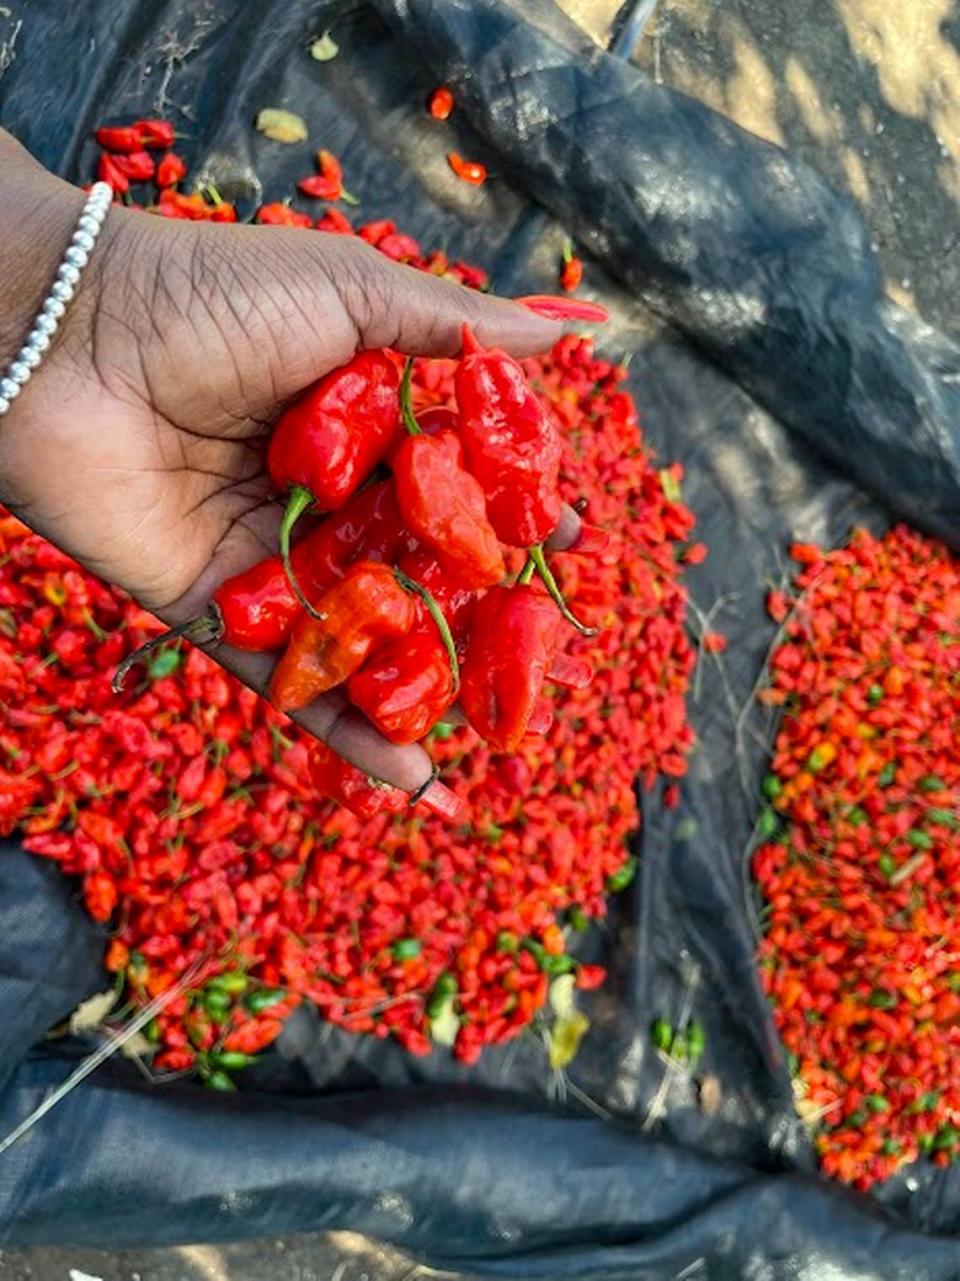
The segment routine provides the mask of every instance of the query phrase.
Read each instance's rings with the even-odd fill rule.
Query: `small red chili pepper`
[[[450,152],[447,157],[449,166],[459,179],[472,185],[480,186],[484,184],[487,178],[487,169],[482,163],[474,161],[467,161],[459,153]]]
[[[117,155],[112,158],[112,162],[121,173],[131,182],[150,181],[154,176],[156,167],[153,157],[144,149],[133,153]]]
[[[181,157],[172,152],[168,152],[158,163],[156,169],[156,182],[158,187],[162,189],[174,187],[187,176],[187,166]]]
[[[94,134],[95,139],[99,146],[112,153],[131,154],[141,150],[143,146],[139,130],[136,126],[99,127]]]
[[[393,570],[377,562],[359,562],[343,578],[318,600],[317,616],[305,616],[294,627],[286,649],[273,672],[269,690],[270,699],[279,710],[288,712],[304,707],[325,692],[344,682],[384,641],[409,632],[415,618],[414,599],[399,582]]]
[[[430,115],[437,120],[447,120],[451,114],[454,106],[454,98],[450,89],[445,86],[439,86],[431,93],[428,106]]]
[[[117,163],[117,156],[102,154],[98,162],[98,179],[109,184],[116,195],[123,195],[129,192],[129,180],[119,167]]]
[[[566,240],[563,247],[563,263],[559,279],[560,287],[567,293],[575,291],[582,281],[583,273],[583,262],[574,254],[571,242]]]
[[[447,430],[431,437],[421,432],[409,403],[412,360],[408,360],[400,391],[401,412],[408,435],[391,456],[400,513],[406,526],[420,542],[431,548],[446,576],[458,586],[477,589],[497,583],[505,576],[505,565],[498,538],[487,516],[484,492],[479,482],[463,467],[461,443],[455,433]]]
[[[313,220],[309,215],[293,209],[285,203],[277,202],[270,204],[263,205],[257,210],[256,222],[261,225],[285,226],[307,228],[312,228]]]
[[[315,225],[317,230],[335,234],[353,235],[353,228],[348,218],[339,210],[335,208],[328,208]]]
[[[341,507],[392,447],[400,426],[398,391],[400,379],[396,363],[383,351],[363,351],[346,365],[325,376],[280,416],[269,442],[266,461],[272,483],[279,492],[288,492],[288,502],[280,533],[280,552],[298,597],[309,612],[313,609],[298,585],[290,560],[290,534],[299,516],[311,505],[326,511]]]
[[[141,147],[149,149],[169,149],[173,144],[176,136],[173,124],[167,121],[159,119],[145,119],[135,122],[133,128],[137,131]]]
[[[343,171],[339,159],[329,151],[321,149],[316,156],[319,173],[301,180],[297,184],[300,191],[310,197],[331,201],[342,199],[349,204],[358,204],[357,199],[343,187]]]

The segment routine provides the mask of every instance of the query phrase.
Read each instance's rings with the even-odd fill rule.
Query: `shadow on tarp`
[[[839,542],[856,520],[881,528],[896,512],[949,539],[960,504],[960,357],[947,341],[886,301],[857,215],[807,167],[589,45],[548,0],[524,0],[524,20],[496,0],[388,0],[350,5],[283,0],[95,4],[33,0],[0,85],[0,120],[48,166],[80,182],[91,175],[94,125],[156,111],[177,119],[191,163],[250,213],[260,198],[283,198],[302,174],[306,149],[273,145],[250,128],[259,107],[284,104],[309,120],[311,142],[339,153],[365,220],[390,215],[425,244],[488,266],[503,293],[553,289],[563,222],[594,255],[587,283],[615,312],[600,345],[612,357],[631,356],[631,383],[651,445],[687,466],[686,492],[712,556],[688,576],[694,600],[731,639],[727,655],[705,657],[690,703],[699,739],[678,813],[645,796],[642,876],[587,944],[612,968],[609,987],[591,997],[592,1030],[568,1074],[552,1076],[533,1037],[490,1054],[468,1071],[443,1052],[416,1061],[391,1045],[347,1035],[301,1010],[239,1097],[212,1096],[191,1085],[150,1087],[125,1063],[101,1069],[0,1160],[0,1242],[111,1245],[211,1241],[325,1228],[350,1228],[397,1244],[434,1263],[500,1276],[603,1278],[955,1278],[960,1271],[957,1174],[912,1166],[867,1199],[822,1182],[792,1107],[789,1076],[753,967],[754,932],[745,860],[772,723],[749,699],[773,632],[763,619],[763,595],[788,572],[783,549],[792,536]],[[8,1133],[67,1073],[85,1047],[43,1037],[82,997],[104,986],[101,939],[56,871],[10,847],[0,856],[0,1135]],[[647,1042],[653,1016],[675,1018],[686,1005],[705,1026],[717,1107],[705,1114],[686,1074],[668,1075]],[[488,164],[492,179],[480,190],[452,181],[444,156],[453,147]],[[441,80],[454,86],[459,109],[441,126],[424,112],[425,96]],[[305,52],[310,38],[331,25],[342,52],[322,65]]]

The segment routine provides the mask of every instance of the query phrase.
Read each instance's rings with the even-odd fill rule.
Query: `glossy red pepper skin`
[[[259,207],[256,216],[256,222],[260,225],[285,226],[308,228],[312,228],[313,220],[309,215],[293,209],[285,203],[275,202]]]
[[[274,670],[269,689],[269,698],[279,710],[287,712],[302,708],[325,692],[348,679],[382,643],[410,631],[416,616],[415,599],[400,586],[391,568],[379,563],[364,561],[353,565],[344,577],[316,601],[320,619],[305,615],[294,626],[286,649]]]
[[[454,107],[454,98],[450,89],[445,86],[439,86],[431,94],[428,105],[429,113],[434,119],[442,121],[448,119]]]
[[[324,377],[282,414],[272,434],[267,455],[268,470],[274,487],[281,493],[298,486],[309,490],[319,510],[340,509],[377,464],[385,457],[397,436],[400,424],[398,401],[399,375],[395,362],[382,351],[362,351],[346,365]]]
[[[154,176],[156,167],[153,157],[145,150],[141,150],[128,154],[123,154],[113,157],[113,163],[126,178],[132,182],[150,181]]]
[[[117,164],[117,157],[113,155],[103,154],[99,157],[97,175],[99,180],[108,183],[116,195],[122,195],[129,191],[129,180]]]
[[[487,176],[486,167],[480,162],[465,160],[459,153],[450,152],[447,157],[449,166],[460,180],[472,185],[479,186],[485,183]]]
[[[459,647],[463,644],[469,631],[472,614],[477,598],[474,591],[458,586],[445,573],[430,550],[414,542],[397,559],[398,568],[411,579],[425,587],[439,606],[447,620]],[[422,607],[418,605],[418,611],[422,612]]]
[[[409,435],[396,449],[391,459],[400,511],[405,524],[420,542],[432,550],[446,577],[463,588],[478,589],[502,581],[506,571],[502,551],[496,534],[487,516],[484,492],[479,482],[464,467],[460,441],[452,431],[442,431],[435,436]]]
[[[319,173],[300,180],[297,185],[300,191],[308,196],[333,202],[350,194],[345,192],[343,185],[343,173],[340,161],[334,154],[326,150],[319,150],[316,157]]]
[[[139,129],[135,126],[99,127],[95,132],[94,137],[99,146],[110,152],[117,154],[130,154],[141,150],[143,146]]]
[[[512,546],[529,547],[542,543],[558,524],[562,507],[558,485],[562,443],[559,432],[528,385],[520,365],[502,350],[481,348],[468,327],[464,325],[463,356],[456,370],[455,389],[460,418],[459,429],[468,468],[482,485],[491,524],[502,542]]]
[[[379,784],[356,767],[341,758],[322,742],[314,748],[310,757],[310,779],[318,793],[337,802],[361,819],[369,819],[380,813],[400,813],[408,806],[408,795],[400,789]]]
[[[561,640],[563,620],[556,606],[544,593],[528,585],[492,588],[477,604],[473,617],[472,630],[463,664],[460,701],[474,729],[497,751],[515,752],[537,714],[542,690]]]
[[[386,739],[397,744],[409,744],[421,740],[452,705],[455,693],[449,658],[432,620],[427,619],[405,636],[380,648],[364,666],[349,678],[348,696]]]
[[[171,147],[175,139],[175,131],[172,122],[160,119],[144,119],[136,122],[133,128],[137,130],[141,147],[149,149],[167,149]]]
[[[164,189],[176,186],[187,175],[187,166],[181,157],[170,151],[158,163],[156,169],[156,181],[159,188]]]

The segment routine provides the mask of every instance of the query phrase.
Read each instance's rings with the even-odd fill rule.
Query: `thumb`
[[[534,314],[519,304],[481,292],[392,261],[360,239],[328,233],[316,233],[310,248],[320,268],[338,292],[341,303],[358,332],[358,345],[365,348],[390,347],[410,355],[451,356],[460,351],[462,325],[466,321],[484,346],[499,346],[519,357],[548,349],[563,333],[561,324]]]

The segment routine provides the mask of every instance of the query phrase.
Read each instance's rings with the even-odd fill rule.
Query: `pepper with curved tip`
[[[319,617],[304,615],[295,625],[284,653],[274,669],[269,686],[269,698],[279,710],[289,712],[302,708],[324,693],[347,680],[379,646],[394,637],[405,635],[413,624],[416,614],[413,596],[402,586],[391,568],[372,560],[354,564],[344,577],[319,599]]]
[[[274,488],[289,495],[280,535],[280,552],[295,592],[304,608],[316,617],[315,609],[302,591],[290,562],[290,535],[297,520],[310,506],[326,512],[342,507],[392,447],[400,425],[398,398],[399,376],[396,363],[385,351],[362,351],[347,364],[325,376],[280,416],[266,452],[268,469]]]

